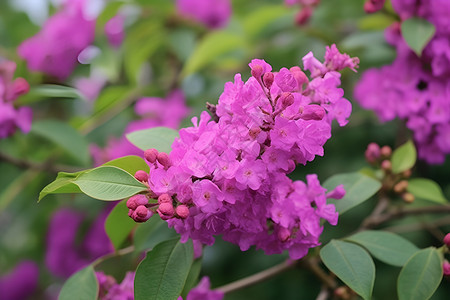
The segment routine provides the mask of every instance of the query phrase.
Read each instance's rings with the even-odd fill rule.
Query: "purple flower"
[[[1,299],[14,300],[18,300],[27,299],[33,295],[36,290],[38,283],[39,274],[39,270],[37,264],[32,261],[22,261],[9,273],[0,277],[0,291]]]
[[[215,29],[227,26],[227,24],[232,12],[231,4],[229,0],[177,0],[176,5],[178,12],[182,15],[187,17],[192,18],[210,28]]]
[[[119,48],[123,41],[124,37],[124,27],[125,17],[120,14],[117,14],[117,15],[110,19],[105,25],[105,33],[109,43],[114,47]]]
[[[96,276],[99,283],[99,300],[134,300],[134,282],[135,272],[127,272],[124,278],[119,285],[112,276],[106,275],[102,272],[96,272]]]
[[[193,288],[188,294],[186,298],[186,300],[222,300],[224,296],[224,293],[219,291],[211,290],[210,287],[210,282],[209,277],[204,276],[201,280],[196,287]]]
[[[61,10],[47,20],[39,33],[23,42],[18,49],[19,55],[26,60],[30,69],[34,71],[40,71],[56,77],[61,80],[66,79],[72,72],[76,66],[78,61],[78,54],[93,42],[95,31],[95,20],[88,19],[83,12],[83,7],[84,1],[68,1]]]

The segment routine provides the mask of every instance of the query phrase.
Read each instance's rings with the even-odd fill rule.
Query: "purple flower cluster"
[[[147,129],[159,126],[163,126],[175,129],[179,128],[181,121],[189,115],[189,110],[185,102],[185,98],[183,94],[180,90],[174,90],[165,99],[154,97],[149,97],[143,98],[137,101],[134,108],[136,113],[141,119],[130,123],[125,130],[125,134],[121,138],[117,139],[113,138],[109,139],[107,146],[103,149],[93,145],[91,147],[91,153],[97,166],[107,161],[128,155],[135,155],[142,156],[142,151],[127,140],[125,135],[134,131]]]
[[[71,74],[77,63],[79,54],[88,46],[93,42],[95,33],[95,20],[87,17],[84,11],[85,0],[66,0],[62,9],[48,19],[39,33],[25,41],[18,48],[19,55],[27,61],[29,69],[36,71],[40,71],[58,78],[63,81]]]
[[[20,300],[27,299],[32,296],[36,289],[38,284],[39,274],[39,270],[37,265],[32,261],[23,261],[15,267],[10,273],[0,277],[0,299],[15,300]]]
[[[201,280],[198,284],[197,286],[190,290],[187,296],[186,295],[186,300],[222,300],[224,296],[224,293],[219,291],[213,290],[210,289],[210,282],[209,278],[205,276]],[[181,296],[177,299],[179,300],[183,300]]]
[[[231,5],[230,0],[177,0],[176,3],[177,11],[182,15],[195,20],[203,24],[209,28],[214,29],[225,27],[228,23],[229,20],[232,13],[232,9]]]
[[[124,279],[119,285],[114,278],[101,272],[96,272],[96,276],[99,283],[99,293],[98,300],[134,300],[134,282],[135,272],[127,272]]]
[[[29,86],[26,80],[22,78],[13,79],[13,76],[16,69],[16,64],[11,61],[0,61],[0,139],[5,138],[13,134],[17,128],[26,133],[31,129],[32,112],[29,107],[14,108],[14,102],[17,98],[17,97],[28,92],[29,90]]]
[[[47,249],[45,259],[47,268],[54,274],[61,277],[66,278],[77,271],[90,263],[97,258],[113,251],[113,248],[103,226],[109,211],[104,211],[94,222],[80,244],[77,243],[77,236],[84,219],[84,215],[73,210],[67,209],[61,209],[54,214],[51,220],[47,236]]]
[[[386,30],[386,40],[397,48],[397,57],[393,63],[378,69],[370,69],[364,73],[355,90],[355,97],[364,108],[374,110],[381,121],[385,122],[397,117],[405,121],[406,125],[414,134],[414,139],[418,149],[419,157],[432,164],[439,164],[444,162],[446,154],[450,153],[450,90],[450,17],[450,2],[443,0],[435,1],[393,0],[392,5],[402,20],[415,16],[425,19],[434,24],[437,32],[424,49],[420,58],[410,49],[401,35],[399,22],[394,24]]]
[[[280,253],[287,249],[292,259],[302,258],[311,247],[319,246],[319,237],[323,229],[320,223],[322,218],[336,226],[338,216],[334,206],[327,203],[326,198],[341,198],[345,192],[341,186],[328,193],[321,187],[316,175],[307,175],[307,182],[289,180],[287,175],[295,169],[296,164],[305,164],[324,153],[323,145],[331,136],[331,123],[334,119],[342,126],[346,124],[351,111],[351,103],[343,97],[343,90],[339,88],[340,78],[338,71],[346,67],[356,68],[358,60],[339,53],[335,45],[327,49],[324,63],[319,62],[310,52],[303,59],[305,69],[311,71],[311,81],[299,67],[283,68],[278,72],[272,72],[272,67],[263,60],[255,59],[249,65],[253,76],[244,83],[239,73],[235,77],[235,81],[227,83],[217,106],[209,106],[212,117],[206,112],[192,119],[194,126],[180,130],[180,137],[174,141],[170,155],[150,149],[145,152],[145,158],[151,165],[149,174],[136,173],[136,178],[148,182],[150,191],[147,195],[135,195],[128,200],[129,214],[135,221],[143,222],[156,213],[180,234],[182,242],[191,238],[209,245],[214,244],[214,236],[222,235],[223,239],[239,245],[243,252],[253,245],[269,254]]]

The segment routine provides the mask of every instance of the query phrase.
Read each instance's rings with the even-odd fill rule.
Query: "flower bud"
[[[261,78],[262,75],[263,77],[264,69],[261,65],[255,64],[251,69],[251,75],[254,77],[260,82]]]
[[[150,163],[155,163],[157,158],[158,152],[156,149],[152,148],[152,149],[145,150],[144,154],[144,158]]]
[[[379,145],[375,143],[370,143],[367,147],[367,148],[365,152],[365,156],[366,160],[370,163],[374,163],[380,158],[381,152]]]
[[[313,8],[310,6],[305,6],[296,14],[295,19],[295,23],[299,26],[306,24],[309,20],[313,12]]]
[[[306,75],[298,66],[294,66],[289,69],[292,74],[296,80],[298,84],[300,90],[303,84],[308,82],[309,81]]]
[[[178,206],[177,206],[175,211],[177,216],[182,219],[186,219],[189,215],[189,208],[185,205],[180,205]]]
[[[389,158],[391,156],[392,152],[392,151],[391,147],[387,146],[383,146],[383,148],[382,146],[380,150],[381,156],[383,156],[385,158]]]
[[[381,164],[381,168],[385,171],[391,171],[392,165],[390,160],[383,160]]]
[[[263,75],[263,83],[266,88],[270,90],[271,87],[274,81],[274,74],[272,72],[268,72]]]
[[[408,186],[408,181],[404,180],[402,180],[396,184],[393,189],[395,190],[393,191],[397,193],[400,194],[406,191],[406,190]]]
[[[283,109],[293,104],[295,99],[294,100],[294,96],[289,92],[283,92],[281,95],[279,100]]]
[[[415,198],[415,196],[413,194],[409,193],[405,192],[407,193],[403,193],[402,196],[403,201],[407,203],[411,203],[414,202]]]
[[[143,182],[147,182],[148,180],[148,173],[146,173],[146,172],[142,170],[138,170],[135,174],[134,177],[139,181]]]
[[[450,264],[446,259],[443,263],[442,267],[443,269],[443,275],[446,276],[450,276]]]
[[[19,96],[28,92],[30,87],[27,81],[23,78],[20,77],[15,79],[12,86],[12,90],[15,98]]]
[[[284,242],[288,240],[291,234],[291,233],[288,228],[280,227],[277,234],[278,239],[282,242]]]
[[[148,220],[153,214],[151,210],[150,210],[146,207],[143,205],[141,205],[137,207],[132,216],[133,220],[136,222],[144,222]]]
[[[369,14],[375,13],[383,8],[385,1],[386,0],[367,0],[364,4],[364,11]]]
[[[168,154],[164,152],[159,152],[157,156],[157,160],[160,164],[166,168],[168,168],[171,164],[170,159]]]
[[[300,118],[304,120],[322,120],[324,117],[326,113],[324,108],[318,105],[311,104],[313,105],[308,105],[302,108],[302,112],[301,113]]]
[[[165,220],[172,218],[175,212],[173,205],[170,203],[165,202],[160,204],[158,209],[157,210],[157,211],[162,219]]]
[[[137,195],[132,196],[127,200],[127,204],[126,204],[129,209],[135,210],[138,206],[142,205],[146,205],[148,204],[148,200],[146,196],[141,194],[137,194]]]
[[[444,244],[448,246],[446,247],[449,247],[450,249],[450,233],[447,233],[443,240]]]
[[[345,196],[346,192],[344,188],[344,185],[341,184],[341,185],[336,186],[336,188],[326,194],[326,198],[341,199]]]
[[[409,178],[412,174],[412,173],[411,169],[408,169],[402,172],[402,176],[405,178]]]
[[[161,194],[158,198],[158,202],[159,204],[166,203],[172,203],[172,198],[167,194]]]

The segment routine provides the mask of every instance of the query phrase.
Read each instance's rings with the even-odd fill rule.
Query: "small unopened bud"
[[[150,210],[146,207],[142,205],[141,205],[137,207],[132,216],[133,220],[137,222],[144,222],[148,220],[153,214],[151,210]]]
[[[405,178],[407,178],[411,177],[412,173],[411,169],[408,169],[402,172],[402,176]]]
[[[347,287],[343,286],[340,286],[334,290],[334,294],[338,299],[342,299],[346,300],[350,299],[351,296]]]
[[[375,143],[370,143],[367,148],[365,152],[365,156],[366,160],[370,163],[374,163],[380,158],[381,152],[379,145]]]
[[[397,193],[400,194],[406,191],[406,190],[408,186],[408,181],[404,180],[402,180],[396,184],[393,189],[395,190],[393,191]]]
[[[369,14],[374,13],[382,9],[384,5],[385,1],[386,0],[367,0],[364,4],[364,11]]]
[[[326,198],[341,199],[345,196],[346,192],[344,188],[344,185],[341,184],[341,185],[336,186],[336,188],[326,194]]]
[[[392,152],[392,151],[391,147],[387,146],[383,146],[383,148],[382,146],[380,150],[381,156],[383,156],[385,158],[389,158],[391,156]]]
[[[271,87],[274,81],[274,74],[272,72],[268,72],[263,75],[263,83],[266,88],[270,90]]]
[[[383,160],[381,164],[381,168],[385,171],[391,171],[392,165],[390,160]]]
[[[157,158],[158,152],[156,149],[152,148],[152,149],[145,150],[144,154],[144,158],[149,162],[153,164],[154,163],[155,163]]]
[[[313,8],[310,6],[305,6],[296,14],[295,19],[295,23],[300,26],[306,24],[309,20],[313,12]]]
[[[306,120],[322,120],[324,117],[326,113],[324,108],[318,105],[311,104],[313,105],[308,105],[302,108],[302,112],[300,116],[301,119]]]
[[[148,180],[148,173],[146,173],[146,172],[142,170],[138,170],[135,174],[134,177],[139,181],[143,182],[147,182]]]
[[[301,88],[303,84],[308,82],[309,81],[308,78],[304,72],[298,66],[294,66],[289,69],[292,75],[293,75],[297,82],[299,86],[299,88]]]
[[[189,208],[185,205],[179,205],[178,207],[177,205],[175,212],[178,217],[182,219],[186,219],[189,215]]]
[[[158,198],[158,202],[159,204],[166,203],[172,203],[172,198],[167,194],[161,194]]]
[[[251,69],[251,75],[254,77],[260,82],[261,78],[262,75],[263,77],[264,69],[261,65],[254,65]]]
[[[416,197],[412,194],[407,192],[405,193],[403,193],[402,196],[403,201],[407,203],[411,203],[414,202],[415,198]]]
[[[281,227],[280,228],[277,234],[278,238],[281,242],[284,242],[288,240],[291,234],[291,233],[287,228]]]
[[[252,139],[256,139],[256,138],[259,134],[261,132],[261,128],[259,127],[253,127],[253,128],[249,130],[249,134]]]
[[[293,95],[291,93],[287,92],[283,92],[281,95],[279,100],[283,109],[293,104],[295,100]]]
[[[175,212],[174,208],[172,204],[173,203],[169,203],[165,202],[167,203],[161,203],[158,208],[157,211],[162,219],[165,220],[167,220],[173,217]]]
[[[170,159],[168,154],[164,152],[159,152],[157,156],[157,160],[160,164],[166,168],[168,168],[171,164]]]
[[[147,205],[148,203],[148,199],[145,195],[139,194],[132,196],[127,200],[127,204],[126,204],[129,209],[135,210],[138,206],[143,205]]]
[[[13,83],[13,92],[16,97],[20,95],[24,94],[28,92],[30,87],[27,81],[23,78],[19,77],[20,78],[16,78]]]
[[[450,233],[447,233],[443,240],[444,244],[448,246],[446,247],[449,247],[450,249]]]
[[[446,276],[450,276],[450,264],[446,259],[443,263],[442,267],[443,269],[443,275]]]

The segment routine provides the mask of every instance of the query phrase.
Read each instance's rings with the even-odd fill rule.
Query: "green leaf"
[[[30,88],[30,92],[33,97],[52,98],[57,98],[84,99],[83,95],[76,89],[71,87],[53,84],[43,84],[38,86]]]
[[[127,200],[123,200],[115,206],[108,216],[105,222],[105,230],[113,245],[116,250],[119,250],[126,239],[130,235],[131,231],[135,228],[137,224],[128,216],[128,209],[126,205]]]
[[[442,259],[438,252],[435,248],[429,247],[418,252],[410,258],[400,272],[398,279],[397,291],[400,300],[420,300],[429,299],[434,294],[440,283],[443,275],[442,264]]]
[[[412,141],[410,140],[398,148],[393,152],[391,160],[392,164],[392,172],[396,174],[400,173],[413,167],[417,159],[417,155],[415,147]]]
[[[102,166],[83,173],[78,176],[78,177],[72,181],[80,188],[82,192],[91,197],[96,199],[109,201],[114,200],[120,200],[131,196],[140,192],[146,191],[147,187],[143,184],[135,179],[134,176],[119,168],[111,166]]]
[[[381,261],[394,266],[403,266],[409,258],[419,250],[415,245],[402,237],[393,233],[382,231],[363,231],[349,237],[345,239],[345,240],[359,244],[368,250],[373,256]]]
[[[415,178],[408,181],[408,189],[407,187],[408,192],[412,193],[415,197],[430,201],[444,204],[448,202],[443,193],[441,188],[435,181],[425,178]]]
[[[79,187],[73,183],[73,179],[78,175],[83,172],[71,173],[59,172],[56,179],[45,187],[40,191],[38,202],[42,199],[49,194],[66,193],[82,193]]]
[[[130,90],[130,88],[126,86],[109,86],[102,91],[98,98],[95,102],[94,109],[94,113],[98,114],[107,110],[116,105],[116,103],[122,101],[127,94]]]
[[[204,37],[187,61],[182,71],[182,75],[185,77],[200,70],[214,61],[219,57],[238,49],[242,49],[245,44],[245,40],[242,36],[235,33],[224,31],[213,31]]]
[[[99,285],[92,266],[90,265],[72,275],[65,283],[62,288],[58,298],[60,300],[93,300],[97,299],[98,294],[99,290]]]
[[[144,159],[138,156],[134,155],[128,155],[130,156],[126,156],[115,159],[103,164],[103,166],[114,166],[122,169],[133,175],[139,170],[142,170],[148,173],[149,173],[150,169]]]
[[[329,199],[328,202],[335,204],[337,211],[342,214],[354,207],[369,199],[373,195],[381,188],[381,183],[377,180],[358,172],[353,173],[337,174],[325,181],[323,185],[327,190],[332,190],[338,185],[343,184],[346,191],[345,195],[341,200]]]
[[[245,31],[248,36],[253,37],[257,36],[260,33],[268,26],[273,22],[289,13],[289,8],[282,4],[275,5],[264,5],[254,10],[246,16],[243,22],[243,26]]]
[[[371,298],[375,277],[375,266],[372,259],[366,250],[355,244],[337,240],[331,240],[328,244],[323,247],[320,252],[320,256],[323,262],[327,267],[332,272],[347,285],[364,299],[369,299]]]
[[[189,240],[187,243],[180,243],[178,238],[159,243],[152,251],[148,252],[146,257],[139,265],[136,271],[134,286],[135,300],[176,300],[180,295],[182,291],[189,273],[193,260],[193,250],[192,241]]]
[[[413,17],[402,22],[401,29],[402,35],[409,47],[420,57],[424,48],[433,37],[436,31],[435,25],[424,19]]]
[[[51,141],[56,144],[62,148],[70,155],[75,159],[84,165],[88,165],[90,162],[89,146],[87,142],[81,134],[76,130],[67,124],[63,122],[55,120],[44,120],[40,121],[33,122],[31,132],[35,134],[39,135]]]
[[[168,227],[167,222],[163,221],[158,217],[152,217],[146,222],[138,226],[133,236],[133,240],[135,248],[137,252],[141,252],[145,250],[152,249],[156,245],[173,237],[177,236],[174,230]]]
[[[181,294],[184,300],[185,299],[190,290],[197,285],[198,281],[198,280],[202,266],[202,259],[200,258],[194,261],[191,268],[187,279],[185,285]]]
[[[171,153],[171,146],[175,138],[179,136],[178,131],[170,128],[164,127],[155,127],[149,129],[141,130],[132,132],[126,135],[127,139],[133,144],[137,147],[144,151],[151,148],[154,148],[161,152]]]
[[[396,21],[391,15],[383,14],[371,14],[364,17],[360,20],[358,22],[358,26],[361,30],[365,31],[372,30],[383,30],[389,26],[394,22]]]

